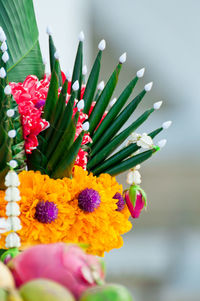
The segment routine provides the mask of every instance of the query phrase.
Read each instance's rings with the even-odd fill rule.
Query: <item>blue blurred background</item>
[[[84,48],[85,56],[85,61],[89,70],[96,55],[98,42],[104,37],[108,43],[103,56],[101,79],[106,81],[116,65],[118,58],[123,52],[127,50],[127,61],[121,73],[115,97],[140,68],[146,67],[145,75],[135,90],[134,95],[141,90],[144,84],[154,80],[153,90],[147,95],[137,111],[132,118],[136,118],[145,108],[149,108],[153,103],[160,100],[164,101],[162,108],[151,117],[138,132],[149,131],[160,126],[166,120],[173,119],[173,126],[166,132],[162,132],[156,141],[162,138],[167,138],[168,142],[165,148],[148,162],[143,164],[141,169],[142,177],[142,186],[147,193],[149,201],[148,210],[144,212],[139,220],[133,221],[133,231],[124,236],[124,247],[119,250],[112,250],[106,257],[109,281],[121,282],[131,289],[136,301],[200,301],[200,295],[200,179],[200,127],[199,123],[200,103],[200,40],[199,36],[200,24],[200,1],[196,0],[150,0],[108,0],[97,1],[93,0],[61,0],[57,1],[49,0],[34,0],[40,33],[41,48],[44,56],[48,58],[48,48],[47,37],[45,33],[47,24],[51,26],[54,38],[61,57],[62,67],[65,72],[73,66],[77,43],[77,37],[81,29],[85,32],[86,39]],[[126,187],[124,174],[118,178]]]

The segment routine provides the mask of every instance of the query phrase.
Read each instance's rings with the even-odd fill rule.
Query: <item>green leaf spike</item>
[[[111,76],[106,85],[104,89],[100,95],[94,108],[89,118],[90,126],[90,135],[93,136],[93,133],[100,121],[107,107],[118,81],[118,77],[121,70],[122,64],[125,62],[126,58],[124,54],[120,57],[119,61],[120,59],[119,63],[114,71]]]
[[[152,108],[143,113],[135,122],[133,122],[130,126],[115,137],[97,154],[92,157],[92,151],[91,154],[92,159],[88,162],[87,167],[89,170],[101,162],[113,152],[120,144],[124,142],[126,138],[140,126],[154,111],[154,108]]]

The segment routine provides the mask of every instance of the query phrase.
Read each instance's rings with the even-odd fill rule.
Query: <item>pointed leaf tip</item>
[[[98,45],[98,49],[101,51],[103,51],[106,47],[106,42],[103,38]]]
[[[79,34],[78,38],[80,42],[83,42],[85,38],[84,33],[82,30]]]
[[[145,91],[147,92],[151,91],[153,84],[153,82],[151,82],[147,84],[144,86]]]
[[[163,140],[160,140],[157,144],[158,147],[162,148],[166,145],[167,141],[166,139],[161,139]]]
[[[124,63],[126,62],[127,57],[127,53],[126,52],[122,54],[119,58],[119,63],[123,64]]]
[[[79,90],[79,83],[77,79],[72,86],[72,89],[75,91]]]
[[[172,121],[167,121],[163,123],[162,126],[163,129],[167,129],[172,125]]]
[[[154,102],[153,108],[156,110],[160,109],[160,108],[162,105],[163,101],[159,101],[155,103]]]
[[[46,32],[48,35],[52,35],[52,31],[50,26],[47,26],[46,31]]]
[[[102,91],[104,89],[105,85],[104,81],[101,81],[98,85],[97,87],[99,91],[100,89]]]
[[[143,69],[138,70],[136,74],[138,78],[142,78],[143,77],[145,72],[145,68],[141,68]]]
[[[87,66],[85,64],[82,69],[82,74],[85,75],[87,74]]]

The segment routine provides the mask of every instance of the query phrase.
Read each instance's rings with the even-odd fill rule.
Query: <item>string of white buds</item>
[[[6,76],[6,72],[3,66],[2,68],[1,66],[0,71],[0,78],[5,78]]]
[[[17,174],[14,170],[10,170],[7,174],[5,178],[5,185],[7,188],[5,192],[5,199],[8,203],[6,207],[6,211],[8,227],[8,231],[12,231],[7,235],[6,240],[6,247],[9,248],[14,248],[14,247],[18,248],[21,246],[19,235],[15,232],[21,230],[22,226],[21,225],[20,220],[18,217],[20,214],[20,208],[17,202],[21,201],[20,192],[18,188],[20,184],[19,178]]]
[[[7,51],[5,51],[2,56],[2,59],[4,63],[7,63],[8,59],[9,61],[9,56]]]
[[[73,83],[72,88],[74,91],[78,91],[79,89],[79,81],[77,80]]]

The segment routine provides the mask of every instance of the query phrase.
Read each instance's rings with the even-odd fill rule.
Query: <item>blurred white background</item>
[[[145,98],[133,118],[139,115],[145,108],[149,108],[155,101],[164,100],[163,107],[149,119],[139,131],[150,131],[158,127],[166,120],[173,119],[173,125],[167,132],[163,132],[158,139],[168,138],[168,145],[148,162],[144,164],[141,170],[143,178],[142,186],[148,194],[149,203],[147,212],[143,212],[142,216],[139,220],[133,221],[133,231],[125,236],[123,249],[111,251],[106,257],[109,280],[126,284],[132,291],[136,301],[195,301],[200,300],[200,190],[200,126],[199,122],[200,106],[200,40],[199,36],[200,24],[200,1],[196,0],[150,0],[123,0],[103,0],[99,1],[91,0],[57,0],[34,0],[40,35],[41,46],[44,56],[48,57],[48,48],[47,37],[45,33],[47,24],[51,26],[55,42],[60,54],[63,71],[72,68],[76,51],[78,34],[82,29],[86,35],[85,48],[85,61],[89,70],[96,54],[98,42],[104,37],[107,42],[107,48],[103,56],[101,79],[107,80],[114,68],[120,55],[126,50],[128,58],[121,73],[116,96],[129,80],[135,75],[136,71],[142,67],[146,67],[146,73],[135,91],[135,95],[140,91],[145,83],[154,80],[154,86],[152,90]],[[125,184],[125,174],[118,179]]]

